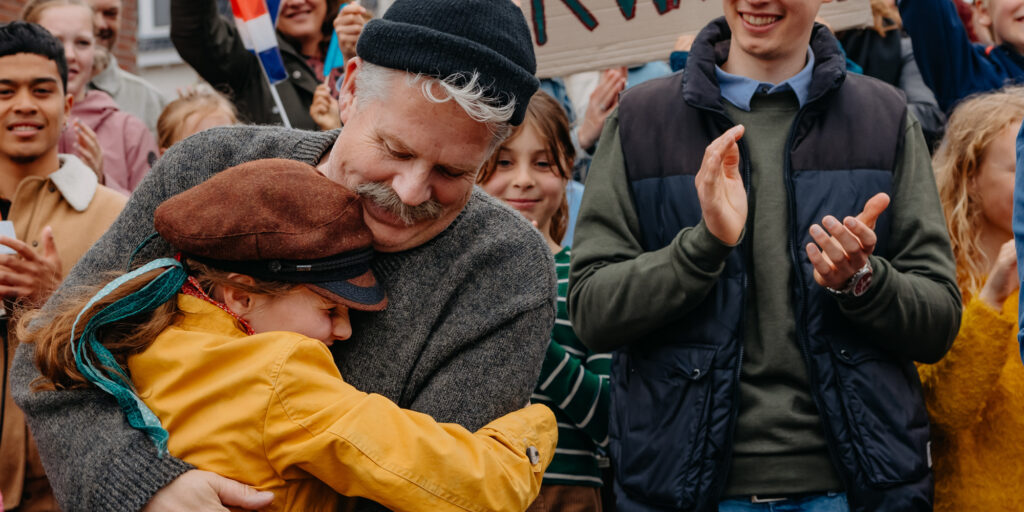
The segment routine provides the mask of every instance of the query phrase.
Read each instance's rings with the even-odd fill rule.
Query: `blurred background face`
[[[89,0],[89,4],[91,5],[94,12],[94,19],[96,42],[107,49],[112,51],[117,39],[121,22],[122,4],[121,0]]]
[[[72,95],[76,101],[83,101],[87,83],[91,80],[95,47],[95,40],[92,11],[87,7],[76,5],[59,5],[45,9],[39,16],[38,24],[45,28],[63,43],[68,67],[68,93]]]
[[[284,34],[302,42],[313,41],[318,42],[324,38],[321,29],[327,14],[326,0],[283,0],[276,27]]]
[[[233,114],[220,109],[209,109],[196,112],[185,117],[171,144],[176,143],[204,130],[211,128],[236,124],[237,120]],[[167,149],[168,148],[161,148],[161,152]]]
[[[997,44],[1008,44],[1020,51],[1024,51],[1024,0],[977,0],[982,8],[980,23],[989,28]]]
[[[1016,158],[1015,145],[1016,137],[1020,127],[1019,121],[1000,132],[984,151],[984,155],[973,182],[974,194],[982,211],[981,228],[985,231],[1004,233],[1007,238],[1013,237],[1011,228]]]

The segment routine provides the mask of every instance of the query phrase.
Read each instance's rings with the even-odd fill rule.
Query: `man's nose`
[[[37,113],[38,109],[38,106],[29,89],[25,88],[16,93],[14,100],[14,108],[16,113],[24,115],[31,115]]]
[[[400,171],[392,178],[391,185],[393,189],[404,204],[411,206],[417,206],[431,199],[432,193],[430,182],[432,170],[425,164],[413,163],[412,165]]]

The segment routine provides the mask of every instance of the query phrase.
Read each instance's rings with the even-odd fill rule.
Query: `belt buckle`
[[[760,497],[756,495],[750,495],[750,502],[753,504],[762,504],[779,502],[786,501],[790,498],[784,497]]]

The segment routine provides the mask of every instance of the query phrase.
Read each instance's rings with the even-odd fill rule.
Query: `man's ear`
[[[356,108],[355,87],[355,81],[359,71],[361,71],[362,61],[359,57],[355,57],[345,62],[345,75],[341,86],[339,90],[339,109],[340,119],[343,126],[347,123],[348,119],[352,112]]]
[[[216,291],[216,298],[222,302],[231,311],[240,317],[244,317],[255,309],[260,301],[259,296],[238,288],[228,285],[220,285]],[[250,286],[255,284],[255,280],[250,276],[236,273],[232,273],[227,276],[229,280]]]
[[[64,115],[65,123],[71,118],[71,112],[73,105],[74,101],[74,97],[70,94],[66,94],[65,98]]]

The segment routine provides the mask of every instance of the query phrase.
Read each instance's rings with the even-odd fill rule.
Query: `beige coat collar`
[[[68,203],[77,211],[81,212],[86,210],[94,197],[98,186],[98,178],[94,172],[76,156],[68,154],[60,154],[59,159],[62,167],[48,177],[54,184]]]

